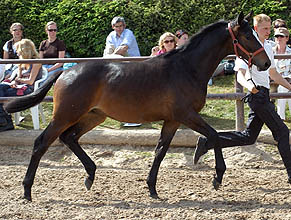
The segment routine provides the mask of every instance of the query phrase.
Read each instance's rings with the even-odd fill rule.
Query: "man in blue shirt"
[[[106,45],[103,56],[111,55],[124,56],[129,56],[131,57],[136,56],[140,56],[140,52],[137,43],[136,39],[132,31],[128,29],[125,29],[126,26],[125,21],[123,17],[114,17],[111,23],[114,30],[107,36],[106,41]],[[142,124],[138,123],[124,123],[123,126],[128,127],[134,127],[139,126]]]
[[[137,43],[136,39],[132,31],[128,29],[125,29],[126,27],[125,21],[123,17],[114,17],[111,23],[114,30],[107,36],[106,41],[106,46],[104,51],[104,55],[115,54],[123,56],[140,56],[140,52]]]

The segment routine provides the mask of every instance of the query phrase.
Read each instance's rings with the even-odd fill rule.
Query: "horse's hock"
[[[139,130],[129,129],[125,130],[103,129],[96,129],[89,132],[82,136],[80,140],[80,144],[115,145],[145,146],[155,146],[159,138],[160,134],[160,130],[152,129],[145,129]],[[0,141],[0,145],[7,146],[32,146],[35,139],[39,136],[42,131],[40,130],[12,130],[10,131],[6,131],[1,133]],[[200,134],[189,129],[179,129],[173,139],[171,146],[184,147],[195,147],[197,139],[200,135]],[[276,144],[269,130],[262,130],[257,141],[269,144]],[[62,145],[57,139],[53,144],[55,146]]]

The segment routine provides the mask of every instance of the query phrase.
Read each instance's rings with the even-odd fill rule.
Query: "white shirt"
[[[9,51],[8,46],[8,41],[4,44],[3,49],[4,51],[8,52]],[[12,48],[14,52],[15,54],[16,52],[16,48],[14,44],[12,44]]]
[[[244,69],[246,70],[246,74],[245,77],[247,80],[252,79],[252,80],[255,84],[255,86],[262,86],[269,89],[270,88],[269,69],[271,68],[275,68],[274,54],[272,48],[271,44],[267,41],[265,39],[264,44],[264,48],[271,62],[271,66],[265,71],[258,71],[257,66],[253,65],[252,64],[251,70],[251,74],[247,64],[242,59],[238,58],[236,58],[234,70],[237,71],[240,69]]]
[[[291,60],[289,59],[276,59],[275,62],[277,72],[281,74],[284,78],[286,77],[291,78]],[[287,45],[286,48],[285,54],[291,54],[291,47],[290,49]],[[274,54],[277,54],[277,47],[276,45],[273,49]]]
[[[113,31],[107,36],[106,41],[106,48],[108,48],[112,46],[113,45],[115,50],[118,47],[123,45],[127,45],[128,47],[128,55],[131,56],[140,56],[140,53],[136,39],[132,31],[128,29],[124,29],[123,33],[122,31],[120,38],[117,34],[116,31]]]

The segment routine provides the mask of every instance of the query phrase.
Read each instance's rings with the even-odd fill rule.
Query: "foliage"
[[[178,29],[185,29],[192,33],[197,32],[202,26],[207,25],[221,19],[229,20],[234,18],[242,9],[245,13],[253,9],[255,14],[262,13],[270,15],[272,19],[280,18],[285,19],[290,27],[291,23],[291,18],[290,14],[291,8],[289,0],[244,0],[238,7],[236,2],[231,0],[162,0],[72,0],[0,0],[0,15],[1,19],[0,30],[0,38],[1,54],[4,43],[11,38],[9,31],[10,25],[14,22],[21,22],[25,27],[25,36],[33,40],[38,47],[39,43],[46,38],[44,27],[47,22],[53,20],[57,22],[59,30],[58,37],[65,41],[69,53],[74,57],[91,57],[102,56],[105,44],[106,36],[112,31],[110,23],[112,18],[117,15],[124,16],[126,20],[127,27],[133,31],[137,39],[142,55],[150,55],[151,47],[157,44],[160,35],[167,31],[174,32]]]

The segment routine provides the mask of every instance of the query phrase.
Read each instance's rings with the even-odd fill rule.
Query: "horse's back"
[[[151,115],[155,112],[161,112],[156,110],[156,106],[165,106],[165,103],[170,104],[170,96],[169,85],[165,83],[167,74],[161,78],[159,72],[155,72],[153,66],[142,62],[126,62],[122,63],[106,62],[95,62],[91,62],[82,63],[63,73],[56,83],[54,92],[55,110],[61,110],[67,106],[73,106],[74,109],[82,109],[83,112],[90,111],[90,109],[97,108],[104,112],[108,116],[121,120],[132,115],[134,121],[138,118],[147,118],[146,113],[144,112],[145,108]],[[160,115],[154,117],[164,117],[159,113]]]

